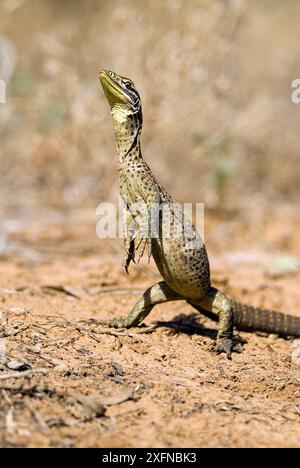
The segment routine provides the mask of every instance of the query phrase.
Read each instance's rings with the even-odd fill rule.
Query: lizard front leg
[[[183,300],[184,298],[175,292],[163,281],[162,281],[149,288],[143,295],[138,302],[133,308],[126,318],[120,318],[105,320],[97,320],[97,323],[108,326],[118,328],[129,328],[137,325],[149,314],[152,309],[156,304],[160,304],[166,302],[178,300]]]
[[[139,256],[140,259],[143,255],[147,245],[148,249],[148,258],[150,259],[152,252],[152,237],[158,237],[160,228],[159,223],[159,216],[161,199],[160,195],[158,191],[154,190],[147,192],[145,188],[142,196],[144,201],[141,207],[139,219],[139,223],[141,232],[141,239],[142,237],[140,253]]]
[[[128,269],[131,261],[135,262],[134,261],[135,255],[135,243],[134,239],[135,227],[135,222],[133,216],[128,209],[125,208],[123,214],[124,248],[125,250],[122,265],[125,272],[128,273]]]

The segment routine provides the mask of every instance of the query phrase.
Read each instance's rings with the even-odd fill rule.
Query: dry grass
[[[145,156],[162,181],[180,201],[205,200],[207,206],[234,205],[254,198],[264,202],[298,198],[300,183],[298,140],[300,107],[292,104],[290,98],[292,80],[299,75],[296,65],[299,54],[298,25],[299,4],[294,1],[210,1],[206,0],[138,1],[50,1],[25,0],[17,2],[8,0],[1,4],[2,55],[6,39],[14,50],[15,66],[9,82],[8,103],[0,107],[1,128],[0,173],[1,186],[6,202],[24,203],[24,195],[39,202],[74,207],[85,205],[95,206],[101,199],[115,199],[117,188],[114,183],[116,162],[109,112],[98,82],[98,71],[102,68],[111,68],[133,78],[142,94],[145,120],[143,143]]]

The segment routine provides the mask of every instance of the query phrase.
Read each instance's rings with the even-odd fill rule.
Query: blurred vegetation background
[[[298,203],[300,188],[299,153],[300,107],[291,102],[291,82],[300,77],[299,0],[146,0],[3,0],[0,4],[0,77],[7,82],[7,104],[0,104],[0,214],[5,215],[11,208],[26,209],[35,206],[51,209],[77,210],[88,206],[94,210],[99,202],[117,199],[115,146],[109,110],[98,81],[98,71],[103,68],[111,69],[133,79],[142,96],[144,116],[144,128],[142,142],[144,156],[156,175],[177,200],[183,202],[204,202],[208,209],[217,211],[234,210],[250,224],[259,210],[272,210],[273,205],[288,207]]]

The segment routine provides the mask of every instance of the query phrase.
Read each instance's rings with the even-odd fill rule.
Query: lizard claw
[[[124,271],[128,274],[129,274],[128,269],[131,261],[133,261],[135,264],[135,245],[133,240],[131,240],[129,245],[126,249],[125,255],[122,263],[122,267]]]
[[[128,274],[129,274],[129,271],[128,271],[130,263],[132,260],[135,264],[135,260],[133,258],[129,257],[125,257],[122,263],[122,267],[124,272]]]
[[[129,266],[127,261],[125,260],[127,259],[123,260],[122,265],[122,267],[123,271],[127,274],[129,274],[128,268]]]
[[[141,258],[142,258],[146,248],[147,243],[147,239],[141,239],[141,241],[138,247],[140,247],[139,257],[138,260],[138,264]]]
[[[226,353],[227,359],[231,360],[231,358],[233,347],[233,343],[232,339],[228,338],[218,338],[216,343],[215,350],[217,354]]]
[[[142,239],[138,247],[140,250],[138,261],[138,263],[143,256],[147,246],[148,248],[148,262],[149,262],[152,255],[152,244],[151,239]]]
[[[243,349],[241,343],[237,342],[239,343],[234,344],[232,339],[228,338],[218,338],[214,347],[214,351],[218,354],[225,353],[228,359],[231,360],[232,356],[232,352],[241,353],[243,352]]]
[[[148,262],[149,264],[152,254],[152,240],[150,239],[148,239]]]

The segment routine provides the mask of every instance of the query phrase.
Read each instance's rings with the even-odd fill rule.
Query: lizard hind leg
[[[209,290],[207,295],[202,299],[198,300],[192,299],[188,299],[187,302],[193,306],[197,310],[204,315],[213,320],[218,322],[218,329],[216,349],[218,353],[225,353],[230,360],[233,347],[232,337],[233,335],[233,309],[231,301],[220,291],[212,286]]]
[[[180,300],[184,300],[184,298],[179,295],[175,292],[163,281],[158,283],[157,283],[145,291],[143,295],[128,315],[127,317],[104,320],[97,320],[97,323],[108,326],[116,328],[130,328],[139,324],[150,312],[155,305],[171,301]]]

